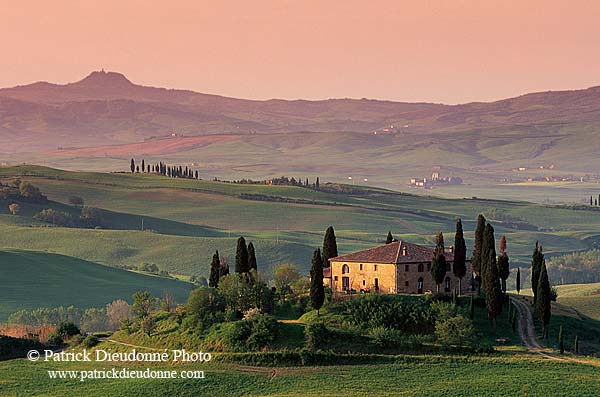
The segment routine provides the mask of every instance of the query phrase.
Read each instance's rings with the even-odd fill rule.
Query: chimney
[[[404,246],[402,248],[402,256],[406,256],[407,254],[407,248],[408,247]]]

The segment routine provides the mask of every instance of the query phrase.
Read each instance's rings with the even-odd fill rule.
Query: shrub
[[[474,332],[472,322],[461,315],[460,315],[438,320],[435,326],[435,334],[439,342],[449,345],[455,345],[460,346],[471,343]]]
[[[94,335],[90,335],[86,337],[85,338],[82,342],[82,346],[86,348],[91,348],[95,346],[99,343],[99,339],[95,336]]]
[[[61,211],[57,211],[51,208],[49,208],[39,212],[38,214],[34,215],[34,219],[41,222],[50,223],[54,225],[64,226],[69,227],[76,226],[77,222],[75,218],[69,213]]]
[[[433,314],[434,318],[439,321],[440,320],[447,319],[453,317],[457,315],[457,308],[455,304],[449,303],[442,301],[435,301],[431,303],[431,307]]]
[[[84,340],[85,338],[84,336],[79,334],[72,337],[69,342],[71,346],[77,346],[81,344]]]
[[[402,333],[399,331],[394,329],[382,327],[375,327],[369,331],[369,335],[373,340],[373,344],[378,347],[383,348],[389,348],[396,347],[402,344]]]
[[[257,350],[267,346],[275,340],[279,332],[279,323],[272,317],[265,314],[260,314],[249,320],[243,320],[217,324],[211,328],[206,337],[205,341],[211,348],[224,350],[235,351]]]
[[[47,343],[51,345],[62,345],[64,342],[63,338],[61,334],[57,332],[50,334],[47,339]]]
[[[224,313],[224,321],[236,321],[241,319],[242,317],[240,312],[236,310],[227,308]]]
[[[191,314],[196,314],[204,316],[206,312],[210,313],[223,312],[225,308],[225,303],[222,294],[217,289],[208,287],[199,287],[190,294],[187,304],[187,312]]]
[[[272,316],[264,314],[259,314],[254,316],[249,320],[243,320],[250,323],[251,333],[246,342],[247,346],[252,349],[258,349],[267,346],[275,340],[278,334],[279,328],[279,324]]]
[[[327,328],[324,323],[320,322],[315,322],[313,323],[309,323],[305,328],[305,332],[306,344],[309,349],[316,350],[325,347],[330,337],[330,332]]]
[[[246,346],[244,342],[250,337],[251,331],[249,323],[245,321],[233,321],[235,322],[223,323],[217,328],[217,332],[213,335],[209,334],[207,338],[207,342],[213,340],[218,347],[220,343],[225,350],[244,351]]]
[[[57,329],[56,333],[57,333],[65,338],[68,338],[81,333],[79,329],[74,323],[70,322],[62,322],[58,325]]]
[[[365,329],[380,327],[396,329],[405,333],[432,333],[434,329],[434,318],[430,303],[427,299],[420,297],[377,294],[370,294],[370,295],[349,301],[345,305],[346,315],[351,323]]]

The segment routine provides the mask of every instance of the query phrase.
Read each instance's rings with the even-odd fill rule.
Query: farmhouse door
[[[349,277],[342,277],[342,290],[344,290],[345,291],[350,289],[350,286]]]

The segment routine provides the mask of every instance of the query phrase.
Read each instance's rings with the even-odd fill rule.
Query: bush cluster
[[[364,329],[371,329],[379,327],[401,331],[408,334],[427,333],[432,333],[434,330],[434,317],[430,304],[425,298],[393,295],[373,294],[350,301],[345,304],[346,314],[350,322]]]
[[[206,338],[206,343],[213,348],[232,351],[259,350],[270,345],[277,337],[279,333],[279,324],[272,316],[265,314],[255,315],[248,319],[217,324],[210,329]]]

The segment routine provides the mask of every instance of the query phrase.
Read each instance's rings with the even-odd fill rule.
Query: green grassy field
[[[193,284],[156,276],[140,274],[113,268],[75,258],[62,255],[27,251],[14,251],[0,251],[0,288],[2,299],[0,299],[0,321],[6,320],[9,314],[20,309],[31,309],[39,307],[73,306],[81,308],[99,307],[120,298],[131,301],[131,295],[138,290],[149,290],[156,296],[162,296],[165,291],[171,293],[178,302],[185,302]]]
[[[121,365],[108,363],[61,363],[43,362],[31,363],[25,360],[15,360],[0,363],[1,385],[0,396],[28,395],[35,396],[57,396],[72,395],[99,396],[162,396],[167,395],[190,396],[206,395],[219,396],[354,396],[374,395],[381,396],[428,396],[432,395],[457,396],[483,396],[516,395],[543,396],[553,395],[570,396],[595,395],[600,387],[600,380],[597,375],[597,366],[539,359],[531,356],[489,357],[451,357],[434,355],[414,357],[398,356],[390,363],[367,365],[358,365],[282,368],[275,369],[224,364],[169,366],[170,370],[197,369],[206,371],[206,378],[199,380],[174,379],[166,380],[106,379],[89,380],[82,382],[78,379],[49,379],[47,370],[89,370],[115,367],[120,370]]]
[[[0,176],[38,175],[26,178],[38,185],[52,200],[65,203],[70,195],[80,195],[88,204],[119,213],[114,218],[122,218],[113,228],[140,229],[142,217],[147,217],[148,227],[162,233],[218,237],[218,233],[235,236],[241,234],[261,239],[288,241],[311,246],[318,246],[324,229],[331,224],[335,226],[342,250],[360,248],[381,242],[389,229],[395,236],[419,242],[432,242],[432,235],[440,230],[452,235],[456,216],[463,217],[469,246],[475,219],[478,214],[495,212],[520,219],[531,226],[533,230],[516,229],[498,219],[491,219],[498,234],[506,234],[509,242],[509,252],[514,262],[528,263],[533,244],[538,238],[544,245],[546,253],[550,255],[593,248],[599,239],[600,211],[580,211],[553,206],[536,205],[519,201],[475,200],[447,200],[434,197],[400,194],[388,191],[367,189],[364,195],[333,194],[309,189],[283,186],[243,185],[165,178],[150,175],[75,173],[32,166],[0,167]],[[303,204],[240,199],[240,194],[257,194],[303,201]]]
[[[558,293],[558,297],[557,302],[562,305],[570,307],[576,310],[577,313],[595,320],[600,320],[600,283],[593,283],[589,284],[573,284],[559,285],[555,286]],[[526,289],[520,292],[525,295],[532,295],[531,289]]]
[[[442,230],[446,235],[447,245],[452,244],[456,217],[462,217],[467,239],[467,247],[471,247],[475,218],[480,213],[489,214],[497,235],[506,234],[512,266],[528,266],[535,241],[540,240],[548,256],[593,248],[600,242],[600,211],[576,210],[559,206],[541,205],[526,202],[477,199],[444,199],[432,196],[419,196],[366,187],[352,186],[353,194],[286,186],[246,185],[206,181],[167,178],[147,174],[71,172],[35,166],[0,167],[0,181],[19,177],[39,186],[52,202],[36,205],[23,203],[20,216],[8,215],[8,201],[0,202],[0,249],[24,249],[64,255],[110,266],[155,263],[162,269],[178,274],[207,276],[210,259],[216,249],[232,265],[235,257],[235,240],[241,234],[256,245],[259,270],[269,279],[274,266],[284,263],[296,264],[303,273],[308,271],[312,249],[321,246],[324,229],[331,224],[335,227],[340,254],[382,244],[389,229],[398,238],[431,246],[435,232]],[[37,222],[31,218],[36,212],[49,207],[75,214],[80,210],[68,204],[69,196],[82,196],[87,205],[102,208],[102,229],[81,229],[58,227]],[[518,228],[506,222],[506,218],[517,219],[527,226]],[[241,195],[260,195],[267,200],[250,200]]]

